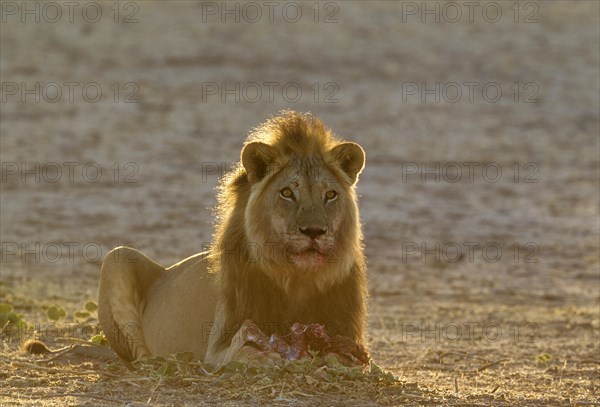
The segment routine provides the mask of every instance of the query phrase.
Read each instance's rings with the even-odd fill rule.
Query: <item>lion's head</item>
[[[220,195],[221,203],[226,209],[221,214],[222,224],[217,234],[217,241],[221,246],[222,256],[239,249],[245,262],[253,264],[287,292],[294,288],[323,291],[349,274],[353,264],[363,262],[360,225],[354,186],[365,162],[365,153],[358,144],[338,141],[321,121],[309,114],[284,111],[278,116],[269,120],[251,133],[242,151],[240,167],[225,182]]]

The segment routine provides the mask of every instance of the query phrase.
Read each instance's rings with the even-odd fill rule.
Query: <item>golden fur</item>
[[[324,324],[329,333],[347,336],[364,345],[367,291],[362,240],[354,184],[364,164],[364,152],[357,144],[338,141],[321,121],[310,115],[286,111],[254,130],[250,135],[241,155],[241,164],[224,179],[219,196],[218,225],[212,250],[215,270],[219,270],[218,278],[223,291],[219,301],[216,329],[209,345],[210,361],[219,361],[218,354],[224,352],[234,334],[246,319],[253,320],[264,332],[285,334],[292,322],[318,322]],[[310,223],[320,222],[327,223],[331,232],[325,245],[329,242],[326,264],[316,270],[296,267],[287,255],[286,240],[294,242],[302,236],[297,230],[297,219]],[[277,197],[276,190],[291,184],[305,187],[304,194],[299,194],[297,205],[306,207],[304,212],[293,207],[291,214]],[[318,195],[325,188],[337,189],[339,195],[335,208],[325,212],[316,199],[311,199],[310,193]],[[270,229],[288,219],[292,220],[275,233]],[[320,211],[324,212],[321,217],[314,215]]]

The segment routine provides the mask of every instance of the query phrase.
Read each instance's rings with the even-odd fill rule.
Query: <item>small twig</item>
[[[297,390],[294,390],[290,392],[290,394],[295,395],[297,395],[307,397],[311,397],[314,395],[310,394],[304,393]]]
[[[505,359],[501,359],[497,361],[490,363],[481,367],[476,370],[479,372],[480,372],[490,367],[494,366],[498,364],[510,360],[506,358]]]
[[[441,364],[442,359],[443,359],[447,356],[448,356],[452,355],[464,358],[469,354],[466,352],[446,352],[439,356],[439,360]]]
[[[425,396],[422,395],[410,393],[402,393],[401,396],[404,397],[411,399],[421,399]]]
[[[2,328],[1,330],[0,328],[0,334],[2,334],[3,333],[5,329],[11,321],[7,321]]]
[[[67,353],[71,352],[78,345],[70,345],[70,346],[54,351],[49,352],[55,356],[53,356],[47,359],[41,360],[40,359],[39,363],[48,363],[62,356]]]
[[[459,393],[458,381],[456,377],[454,379],[455,393]]]
[[[58,337],[54,340],[65,342],[72,342],[79,343],[87,345],[92,346],[107,348],[107,346],[92,342],[91,341],[78,338],[68,337]]]
[[[285,385],[285,381],[283,381],[282,386],[280,392],[279,398],[280,396],[280,398],[283,397],[283,390]]]
[[[269,388],[273,388],[276,384],[277,383],[272,383],[265,385],[252,389],[258,392],[259,391]]]
[[[349,393],[337,383],[332,383],[333,387],[335,387],[342,392],[347,395]]]

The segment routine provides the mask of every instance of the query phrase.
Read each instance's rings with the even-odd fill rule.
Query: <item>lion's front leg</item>
[[[255,366],[268,366],[284,362],[280,354],[269,349],[269,338],[251,320],[246,320],[232,338],[230,344],[214,352],[209,351],[205,361],[214,366],[214,370],[217,370],[231,362],[235,361]]]

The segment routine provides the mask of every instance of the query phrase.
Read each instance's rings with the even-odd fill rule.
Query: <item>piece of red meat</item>
[[[308,350],[317,351],[323,356],[327,354],[333,353],[345,358],[354,364],[366,365],[369,361],[369,357],[365,349],[349,338],[339,335],[335,335],[331,337],[327,334],[323,325],[314,323],[310,324],[306,324],[294,323],[290,329],[290,333],[284,336],[274,334],[268,337],[262,332],[258,326],[248,319],[244,324],[246,327],[246,343],[249,343],[264,351],[270,351],[278,353],[284,358],[288,360],[297,360],[308,355]]]

